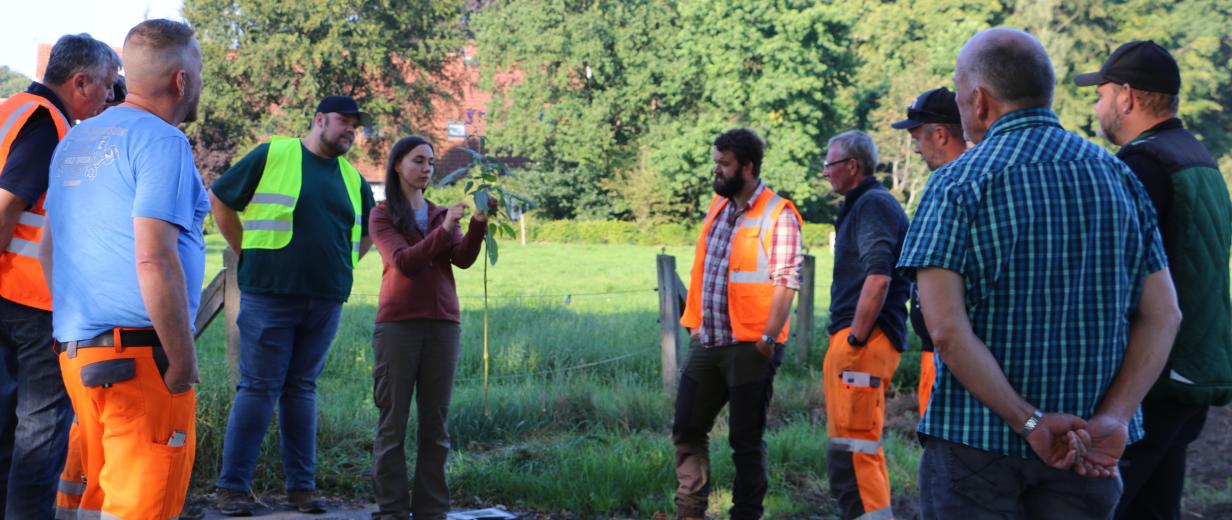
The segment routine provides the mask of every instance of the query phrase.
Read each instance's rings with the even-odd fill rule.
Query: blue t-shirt
[[[135,258],[134,217],[147,217],[169,222],[179,228],[178,255],[185,277],[190,321],[196,315],[204,272],[204,242],[201,224],[210,204],[193,161],[189,141],[180,130],[146,111],[119,106],[75,126],[57,147],[52,159],[46,205],[53,246],[53,334],[59,342],[92,338],[114,327],[147,327],[152,326],[138,284]]]

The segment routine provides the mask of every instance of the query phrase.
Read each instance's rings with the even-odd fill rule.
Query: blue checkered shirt
[[[974,333],[985,343],[1017,393],[1044,412],[1063,412],[1089,419],[1121,366],[1127,343],[1129,325],[1147,275],[1167,267],[1153,207],[1143,187],[1125,164],[1096,145],[1062,128],[1051,109],[1031,109],[1012,112],[995,121],[981,143],[933,174],[927,183],[897,266],[912,277],[916,268],[938,267],[962,274],[966,291],[966,307]],[[1026,458],[1035,456],[1016,432],[1022,425],[1007,425],[960,384],[938,356],[937,378],[929,407],[918,428],[924,434],[989,451]],[[1142,437],[1141,414],[1136,413],[1129,427],[1130,443]]]

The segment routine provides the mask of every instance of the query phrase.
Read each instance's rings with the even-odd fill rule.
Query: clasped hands
[[[1087,420],[1068,414],[1044,414],[1036,428],[1025,438],[1033,450],[1048,466],[1060,469],[1071,469],[1081,476],[1111,478],[1119,475],[1117,464],[1125,449],[1128,435],[1128,426],[1126,422],[1110,415],[1098,414]]]

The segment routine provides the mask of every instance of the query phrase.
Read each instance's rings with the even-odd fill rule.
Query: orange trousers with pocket
[[[74,358],[64,351],[59,354],[62,375],[76,414],[80,455],[86,484],[77,510],[85,517],[114,517],[129,520],[162,520],[179,516],[183,507],[195,453],[195,390],[171,395],[154,361],[152,347],[94,347],[77,349]]]
[[[861,348],[847,343],[849,328],[844,328],[831,336],[823,367],[825,401],[829,442],[828,453],[828,471],[831,493],[839,503],[841,519],[893,519],[887,463],[881,443],[885,419],[885,395],[901,355],[880,328],[875,328]]]

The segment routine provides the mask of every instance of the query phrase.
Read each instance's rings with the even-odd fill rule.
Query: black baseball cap
[[[355,115],[359,117],[361,126],[368,126],[371,122],[371,117],[366,112],[360,111],[357,102],[349,96],[345,96],[335,95],[324,98],[319,104],[316,110],[317,113],[337,113],[347,115]]]
[[[1103,64],[1098,72],[1080,74],[1074,77],[1073,82],[1079,86],[1095,86],[1109,82],[1120,84],[1128,84],[1137,89],[1174,95],[1179,93],[1181,81],[1178,65],[1170,53],[1165,49],[1152,41],[1135,41],[1125,44],[1116,49]]]
[[[899,129],[911,129],[929,123],[954,124],[962,124],[957,105],[955,94],[944,87],[927,91],[920,95],[912,105],[907,108],[907,118],[892,124],[892,128]]]

